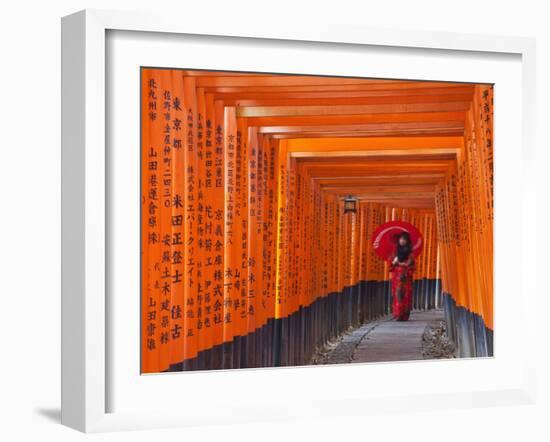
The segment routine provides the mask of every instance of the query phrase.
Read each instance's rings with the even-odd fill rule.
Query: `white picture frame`
[[[62,424],[86,432],[212,424],[213,415],[205,414],[209,404],[199,402],[193,409],[183,407],[175,411],[171,406],[115,411],[108,400],[112,385],[112,350],[107,330],[113,318],[108,297],[109,279],[109,242],[114,231],[108,228],[110,204],[106,122],[110,116],[107,107],[107,33],[112,32],[139,32],[175,36],[212,36],[231,38],[269,40],[271,45],[308,43],[317,44],[337,43],[339,48],[353,47],[400,48],[402,53],[419,49],[431,51],[431,55],[468,52],[482,60],[484,54],[500,54],[518,57],[521,65],[521,125],[518,129],[521,141],[516,153],[522,160],[521,212],[517,220],[521,225],[521,240],[516,246],[521,256],[520,277],[517,282],[522,294],[517,308],[526,312],[536,301],[536,283],[530,276],[526,257],[534,255],[536,216],[534,108],[535,104],[535,43],[533,39],[414,31],[393,31],[309,23],[293,30],[257,23],[213,22],[210,17],[195,17],[183,26],[177,17],[97,10],[85,10],[63,18],[62,23],[62,374]],[[509,384],[485,389],[479,387],[455,393],[430,391],[425,394],[411,391],[402,395],[377,393],[371,397],[359,388],[356,395],[329,393],[326,398],[310,396],[299,402],[284,403],[282,397],[275,397],[270,406],[253,402],[254,392],[246,393],[238,404],[229,403],[234,410],[217,411],[215,422],[241,422],[324,416],[334,413],[335,402],[341,415],[353,415],[392,410],[448,408],[532,403],[535,399],[535,340],[527,337],[534,336],[535,322],[531,321],[525,327],[525,347],[518,354],[517,376]],[[256,382],[268,382],[269,370],[236,370],[212,373],[207,381],[222,382],[231,376]],[[321,367],[275,369],[290,382],[300,382]],[[346,368],[346,379],[360,376],[361,364]],[[322,367],[327,378],[337,376],[343,366]],[[175,375],[161,375],[164,390],[178,381]],[[461,361],[465,370],[475,370],[477,361]],[[199,385],[201,373],[182,373]],[[377,364],[378,369],[391,370],[392,365]]]

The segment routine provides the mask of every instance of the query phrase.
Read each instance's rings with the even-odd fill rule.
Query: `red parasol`
[[[392,255],[394,254],[397,243],[397,237],[403,232],[408,232],[413,246],[412,253],[414,257],[418,256],[421,252],[423,247],[423,237],[419,230],[413,225],[407,222],[401,221],[390,221],[379,226],[374,232],[372,238],[373,247],[378,256],[385,260],[391,259]]]

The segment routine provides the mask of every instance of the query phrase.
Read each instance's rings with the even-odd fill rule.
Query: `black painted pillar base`
[[[452,296],[448,293],[442,293],[442,297],[447,327],[447,332],[449,339],[455,346],[455,352],[457,357],[493,357],[493,331],[487,327],[482,317],[478,314],[470,311],[462,306],[458,306]]]

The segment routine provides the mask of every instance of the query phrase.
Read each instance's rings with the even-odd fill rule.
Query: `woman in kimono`
[[[413,290],[413,274],[415,267],[414,258],[412,252],[412,246],[409,234],[406,231],[398,235],[395,252],[393,257],[390,261],[391,284],[393,299],[393,317],[398,321],[407,321],[412,308]]]

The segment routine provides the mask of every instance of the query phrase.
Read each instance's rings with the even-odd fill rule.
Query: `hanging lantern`
[[[344,200],[344,214],[349,212],[354,213],[358,212],[357,211],[357,199],[349,195]]]

